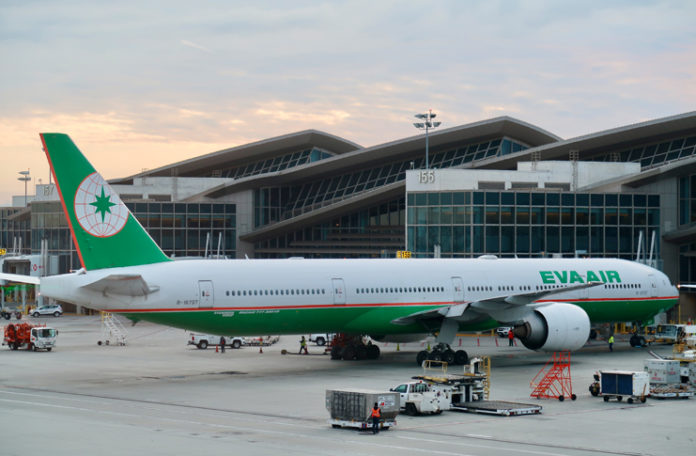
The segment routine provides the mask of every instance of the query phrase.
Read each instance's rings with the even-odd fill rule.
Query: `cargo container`
[[[650,391],[649,380],[649,376],[647,372],[633,371],[612,371],[604,370],[599,372],[600,382],[599,395],[603,396],[605,403],[612,398],[620,401],[626,396],[628,402],[632,404],[635,400],[639,400],[644,403]]]
[[[649,375],[649,382],[652,384],[677,384],[681,383],[680,364],[678,360],[658,359],[646,359],[644,363],[644,369]]]
[[[400,405],[399,393],[369,390],[353,389],[346,389],[342,390],[326,390],[326,407],[330,414],[329,422],[334,428],[349,427],[361,429],[369,429],[372,425],[370,418],[372,408],[375,403],[379,405],[381,412],[380,428],[385,430],[395,425]]]

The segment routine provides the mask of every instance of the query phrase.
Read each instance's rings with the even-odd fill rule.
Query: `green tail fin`
[[[156,263],[170,261],[131,213],[109,185],[87,160],[67,135],[55,133],[42,133],[41,137],[78,253],[83,267],[88,270]]]

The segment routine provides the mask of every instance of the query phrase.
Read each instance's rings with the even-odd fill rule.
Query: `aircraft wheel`
[[[337,346],[333,346],[331,349],[331,353],[330,355],[332,360],[338,360],[342,359],[342,355],[343,347]]]
[[[463,365],[467,364],[468,360],[468,355],[466,351],[462,350],[457,350],[455,353],[455,364],[459,365]]]
[[[343,350],[342,356],[343,360],[354,360],[356,356],[356,351],[355,347],[351,345],[347,345]]]
[[[455,364],[455,353],[453,350],[449,349],[442,353],[442,360],[448,364],[448,365],[452,365]]]
[[[428,359],[432,361],[440,361],[442,360],[442,356],[441,352],[435,351],[434,351],[429,354]]]
[[[428,359],[429,354],[427,351],[423,350],[423,351],[418,352],[416,360],[419,366],[421,366],[422,365],[424,361]]]
[[[367,347],[363,345],[357,345],[355,348],[355,356],[357,360],[364,360],[368,358]]]

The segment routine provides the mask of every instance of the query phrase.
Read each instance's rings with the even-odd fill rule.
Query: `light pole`
[[[24,197],[25,206],[23,207],[27,207],[27,184],[31,179],[29,170],[25,170],[27,171],[21,171],[17,172],[23,177],[16,178],[20,181],[23,181],[25,185],[25,190],[24,194],[25,198]]]
[[[425,129],[426,135],[426,145],[425,149],[426,153],[425,168],[429,170],[429,137],[428,133],[430,128],[435,128],[441,125],[441,122],[433,122],[432,119],[436,117],[436,113],[433,113],[431,109],[426,113],[421,114],[417,114],[413,116],[424,121],[420,122],[413,123],[414,126],[419,129]]]

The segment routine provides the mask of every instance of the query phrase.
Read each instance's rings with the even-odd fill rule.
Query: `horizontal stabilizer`
[[[137,296],[145,296],[155,292],[159,291],[159,286],[151,286],[138,274],[112,274],[98,280],[82,287],[86,289],[103,293],[105,295],[110,294],[136,297]]]
[[[40,284],[40,277],[36,276],[30,276],[15,274],[4,273],[0,273],[0,280],[11,282],[17,282],[22,283],[33,284],[37,285]]]

